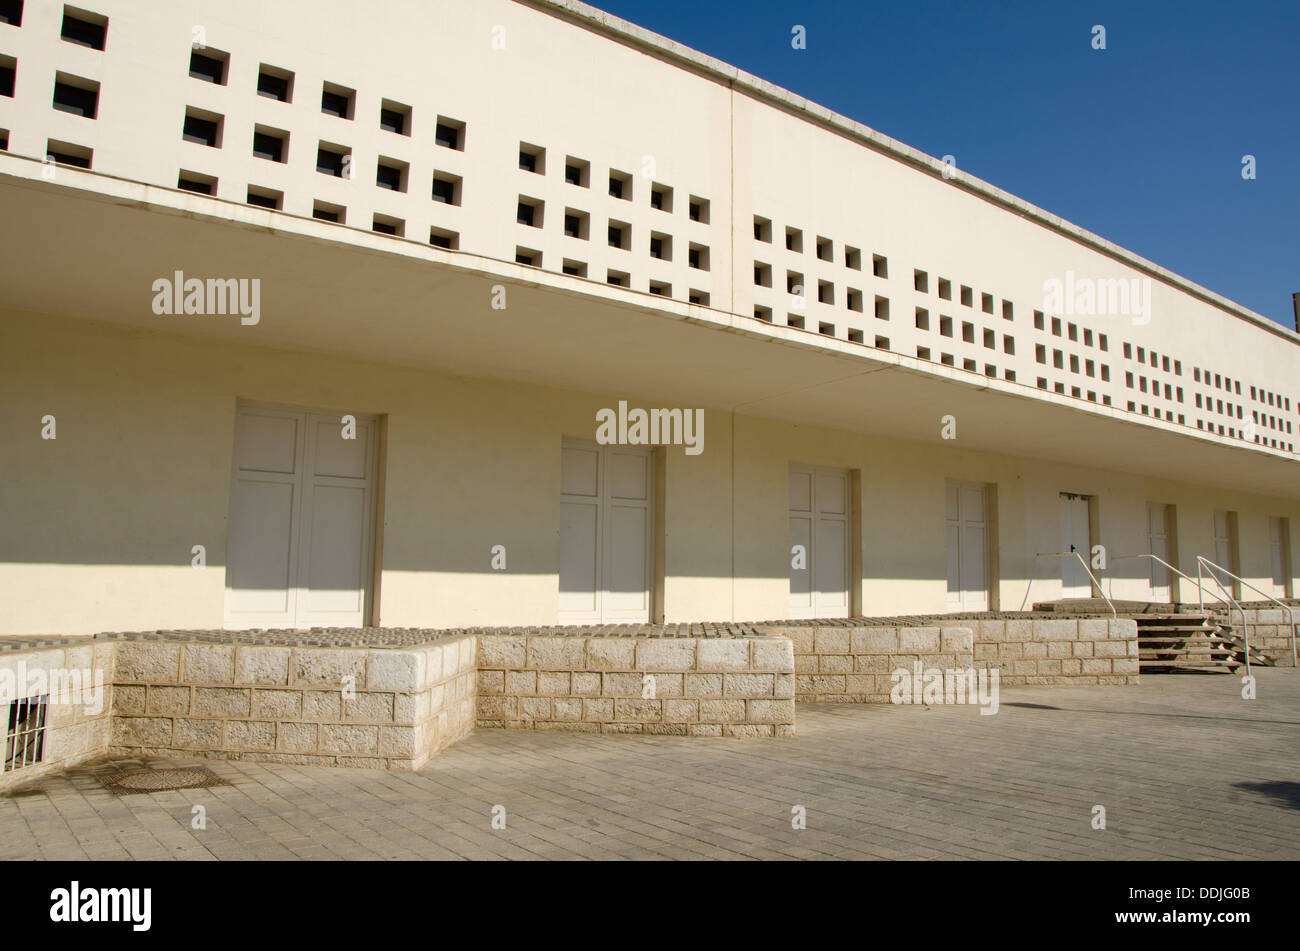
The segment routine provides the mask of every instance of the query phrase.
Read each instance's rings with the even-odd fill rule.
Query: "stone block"
[[[480,695],[499,695],[505,692],[505,672],[500,670],[480,670],[477,674],[477,690]]]
[[[191,687],[165,686],[148,686],[147,713],[161,715],[186,715],[190,713],[191,699]]]
[[[724,696],[729,697],[749,698],[772,697],[774,684],[774,678],[772,674],[728,674],[724,675]]]
[[[292,653],[291,648],[255,645],[253,646],[241,646],[236,650],[235,665],[235,682],[242,684],[269,685],[287,685],[289,676]]]
[[[850,649],[853,654],[886,654],[896,652],[899,648],[899,636],[897,628],[884,627],[853,628],[851,635]]]
[[[426,686],[429,682],[426,676],[427,655],[422,651],[409,651],[376,650],[370,653],[368,674],[364,685],[370,691],[412,691]]]
[[[1079,621],[1073,620],[1033,620],[1033,640],[1073,640],[1079,638]]]
[[[669,699],[664,702],[664,720],[671,722],[692,722],[697,720],[699,711],[698,706],[699,701],[691,699]]]
[[[720,737],[723,729],[720,724],[712,723],[692,723],[688,725],[688,735],[695,736]]]
[[[721,723],[735,723],[744,722],[746,717],[746,701],[739,699],[724,699],[720,700],[699,700],[699,717],[702,722]]]
[[[114,714],[142,714],[146,712],[146,687],[142,685],[117,686],[114,693]]]
[[[119,644],[115,666],[115,680],[125,683],[173,684],[179,682],[181,645],[152,642],[130,641]]]
[[[173,745],[179,748],[206,750],[219,750],[223,748],[223,721],[218,719],[201,719],[178,717],[174,719]]]
[[[815,628],[814,652],[818,654],[834,654],[845,655],[850,652],[852,629],[847,627],[833,627],[829,626]]]
[[[274,750],[276,745],[276,724],[268,721],[251,721],[233,720],[226,722],[226,746],[231,749],[242,750],[260,750],[267,751]]]
[[[936,627],[904,627],[899,629],[899,650],[904,653],[913,652],[920,654],[927,653],[937,653],[940,649],[940,629]]]
[[[972,653],[974,644],[973,632],[969,628],[957,627],[945,627],[940,630],[940,648],[942,652],[963,653]]]
[[[717,638],[698,641],[697,656],[699,671],[732,671],[749,669],[749,641],[742,639]]]
[[[302,694],[294,690],[271,690],[253,690],[251,716],[256,719],[289,720],[299,720],[302,716]]]
[[[251,708],[251,690],[247,688],[207,687],[195,687],[191,710],[193,716],[239,717],[249,717]]]
[[[325,720],[339,720],[342,716],[342,699],[340,691],[306,691],[303,695],[303,719],[318,721]]]
[[[721,698],[723,690],[723,675],[712,673],[707,674],[695,673],[687,673],[685,677],[685,696],[695,698]]]
[[[230,684],[234,681],[235,661],[235,647],[228,645],[188,644],[183,647],[183,682],[197,684]]]
[[[292,661],[292,683],[296,685],[343,687],[347,682],[358,688],[364,687],[366,680],[366,665],[367,651],[298,648],[294,650]]]
[[[592,671],[630,671],[636,667],[636,642],[631,638],[614,638],[592,637],[587,639],[585,668]]]
[[[566,670],[583,669],[588,638],[567,636],[537,636],[527,638],[527,665],[539,669],[553,669]]]
[[[663,701],[656,700],[630,699],[620,698],[615,701],[615,721],[635,721],[639,722],[656,721],[662,719],[662,707]]]
[[[558,721],[577,721],[582,719],[583,708],[581,699],[570,697],[561,697],[553,700],[554,718]]]
[[[792,673],[794,660],[793,644],[787,639],[766,638],[752,641],[752,661],[754,670]]]
[[[794,700],[752,699],[747,701],[747,721],[751,723],[774,723],[793,724],[795,716]]]
[[[583,719],[587,721],[605,722],[613,720],[615,711],[613,699],[598,698],[600,699],[582,699]]]
[[[602,679],[601,674],[592,672],[573,672],[571,679],[571,693],[576,696],[599,696],[602,688]]]
[[[114,717],[112,722],[111,741],[113,746],[140,747],[169,747],[172,741],[173,731],[173,722],[171,718],[159,717]],[[176,661],[179,663],[179,652]]]
[[[301,723],[279,723],[277,733],[277,749],[283,752],[302,753],[311,753],[317,748],[318,740],[318,728],[317,724]]]
[[[393,719],[393,694],[361,692],[350,699],[342,698],[342,719],[349,721],[360,721],[386,723],[391,723]]]
[[[552,720],[552,702],[550,698],[540,697],[524,697],[519,700],[519,709],[521,718],[528,720]]]
[[[380,727],[336,724],[322,724],[319,729],[319,748],[321,752],[342,755],[355,755],[376,754],[378,747],[378,731]]]
[[[687,671],[695,667],[697,653],[696,648],[699,641],[685,638],[643,640],[637,644],[636,651],[637,669],[647,671]]]
[[[525,671],[507,671],[505,677],[506,691],[507,695],[535,695],[537,691],[537,672],[530,670]]]

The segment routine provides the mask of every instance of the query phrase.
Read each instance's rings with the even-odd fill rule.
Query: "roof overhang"
[[[604,284],[240,204],[59,167],[57,183],[42,180],[40,163],[0,154],[0,203],[14,224],[0,234],[0,304],[18,310],[66,315],[255,345],[342,354],[364,359],[596,392],[653,406],[700,407],[923,442],[941,442],[940,417],[957,416],[959,447],[1300,499],[1300,458],[1196,431],[1166,426],[1122,411],[839,340]],[[246,327],[238,317],[158,316],[153,312],[154,282],[177,272],[200,278],[261,278],[260,322]],[[493,309],[496,286],[506,288],[506,308]]]

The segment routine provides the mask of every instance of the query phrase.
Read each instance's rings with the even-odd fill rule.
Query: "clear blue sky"
[[[1279,322],[1292,327],[1291,293],[1300,290],[1300,0],[1141,0],[1085,2],[1053,0],[594,0],[596,6],[767,79],[936,157],[953,154],[959,167]],[[795,51],[790,42],[793,24],[807,27],[807,50]],[[1091,49],[1093,25],[1106,26],[1107,50]],[[1257,179],[1242,180],[1242,156],[1257,159]]]

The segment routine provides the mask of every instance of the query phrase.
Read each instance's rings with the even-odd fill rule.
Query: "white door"
[[[791,466],[789,480],[790,618],[848,618],[851,603],[848,590],[850,529],[849,524],[849,475],[847,471]]]
[[[1147,502],[1148,541],[1149,553],[1171,564],[1168,529],[1169,519],[1169,506],[1163,504]],[[1170,571],[1163,564],[1148,558],[1150,595],[1152,602],[1165,603],[1172,602],[1172,580]]]
[[[1277,517],[1269,517],[1269,523],[1271,564],[1272,568],[1273,596],[1279,598],[1286,598],[1288,576],[1285,553],[1289,543],[1289,525],[1286,519]]]
[[[234,629],[269,627],[363,626],[368,622],[374,538],[374,488],[377,446],[377,420],[358,416],[354,428],[345,428],[341,415],[246,406],[238,410],[227,540],[225,626]]]
[[[946,496],[947,604],[951,611],[985,611],[989,610],[987,509],[986,486],[948,481],[945,486]]]
[[[1210,570],[1234,597],[1240,598],[1240,586],[1236,580],[1224,572],[1240,573],[1236,570],[1236,542],[1233,531],[1235,519],[1232,512],[1217,509],[1213,514],[1214,562],[1221,567],[1224,571]]]
[[[1061,538],[1061,553],[1076,552],[1085,562],[1091,559],[1091,546],[1089,524],[1088,497],[1067,493],[1061,493],[1060,498]],[[1092,586],[1088,571],[1078,557],[1070,556],[1059,558],[1061,563],[1062,599],[1084,599],[1092,597]]]
[[[566,624],[608,622],[648,623],[651,611],[653,521],[651,504],[653,475],[652,456],[649,450],[565,440],[562,446],[559,559],[559,621]]]

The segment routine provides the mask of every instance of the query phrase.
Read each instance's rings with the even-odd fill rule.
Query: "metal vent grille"
[[[0,772],[8,772],[39,764],[43,757],[48,694],[14,701],[10,703],[4,758],[0,765]]]

